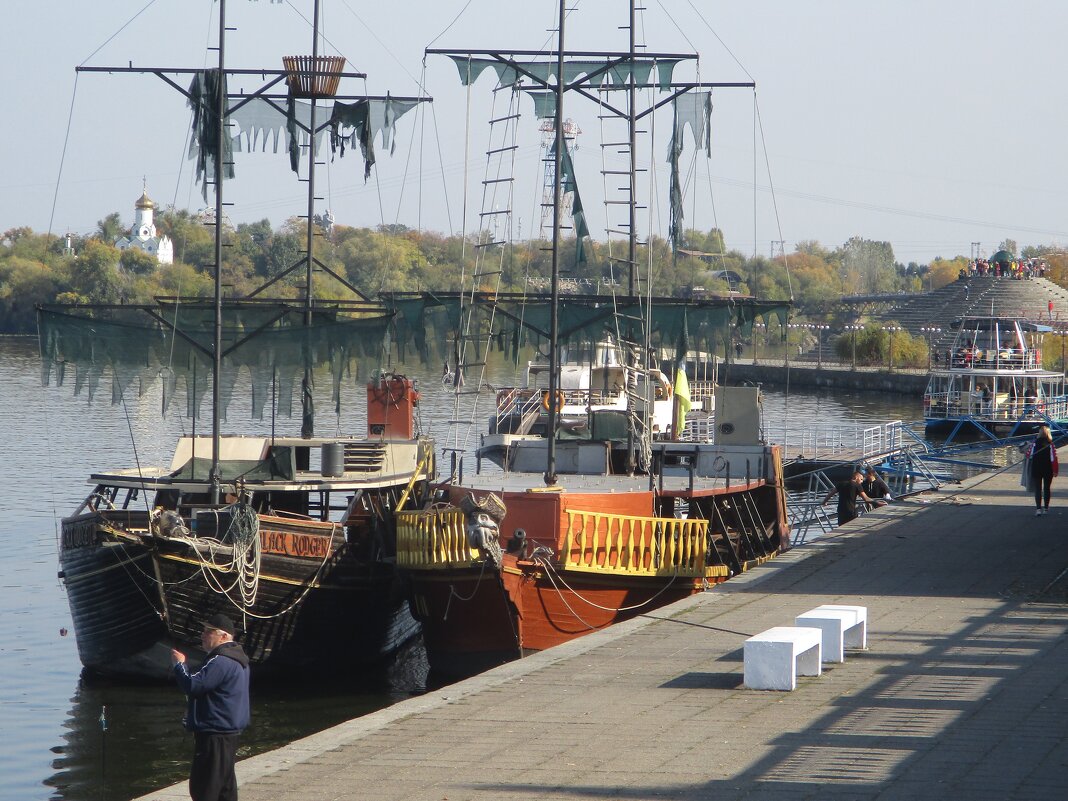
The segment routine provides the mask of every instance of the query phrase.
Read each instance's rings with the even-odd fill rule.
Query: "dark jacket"
[[[861,489],[869,498],[878,499],[885,498],[890,495],[890,491],[884,480],[877,476],[872,479],[865,478],[861,485]]]
[[[1031,447],[1029,455],[1031,462],[1031,472],[1034,477],[1052,476],[1056,474],[1054,467],[1057,461],[1056,451],[1052,443],[1041,436],[1035,440]]]
[[[190,675],[184,662],[174,665],[174,674],[178,685],[188,697],[187,715],[184,722],[187,729],[194,732],[237,733],[247,727],[250,721],[249,686],[249,660],[240,645],[234,642],[226,642],[209,653],[204,664],[198,672]]]

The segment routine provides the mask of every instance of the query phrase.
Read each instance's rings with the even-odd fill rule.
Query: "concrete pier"
[[[970,481],[958,488],[890,505],[700,596],[345,724],[240,763],[241,801],[540,799],[829,799],[1063,799],[1068,785],[1068,610],[1065,573],[1068,563],[1068,485],[1055,479],[1053,512],[1036,519],[1031,498],[1020,488],[1018,468]],[[794,692],[753,691],[742,687],[743,640],[821,604],[861,604],[868,608],[868,651],[847,653],[846,662],[826,665],[820,677],[801,677]],[[188,798],[184,783],[144,797],[161,801]]]
[[[779,388],[833,389],[851,391],[864,391],[908,395],[920,398],[926,389],[928,378],[928,371],[900,368],[890,371],[883,368],[860,367],[852,368],[847,364],[829,363],[819,366],[809,361],[786,363],[782,361],[765,360],[757,363],[742,361],[720,366],[720,377],[725,383],[734,384],[752,383]]]

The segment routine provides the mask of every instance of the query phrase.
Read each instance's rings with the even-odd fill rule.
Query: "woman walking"
[[[1036,509],[1036,517],[1048,513],[1052,478],[1058,474],[1058,466],[1057,451],[1053,444],[1051,431],[1048,425],[1042,425],[1035,440],[1030,447],[1029,457],[1031,461],[1031,476],[1034,489]]]

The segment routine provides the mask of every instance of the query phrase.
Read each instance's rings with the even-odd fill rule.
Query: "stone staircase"
[[[1068,329],[1068,290],[1044,278],[1014,280],[1007,277],[974,277],[959,279],[930,293],[909,296],[889,310],[871,315],[870,320],[885,324],[896,322],[913,336],[921,338],[941,353],[951,348],[956,334],[951,324],[962,317],[990,315],[992,310],[995,316],[1018,317],[1049,325],[1048,301],[1054,302],[1052,326]],[[832,330],[824,334],[822,346],[822,361],[826,364],[837,363],[839,359],[835,347],[836,341],[849,332]],[[821,358],[815,346],[801,354],[791,356],[791,361],[817,364]],[[924,328],[941,328],[941,332],[934,342],[930,342]]]
[[[912,335],[928,338],[922,328],[941,327],[942,332],[933,344],[938,350],[943,351],[951,347],[956,333],[951,324],[963,316],[989,316],[1018,317],[1049,324],[1048,301],[1053,300],[1053,326],[1068,326],[1068,290],[1044,278],[1016,280],[1007,277],[995,278],[988,276],[959,279],[933,292],[909,299],[885,312],[872,316],[876,320],[887,322],[896,321]]]

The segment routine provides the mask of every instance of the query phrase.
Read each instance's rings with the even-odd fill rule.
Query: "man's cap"
[[[204,627],[222,631],[233,637],[236,631],[235,625],[231,618],[226,615],[221,613],[217,613],[209,618],[204,622]]]

